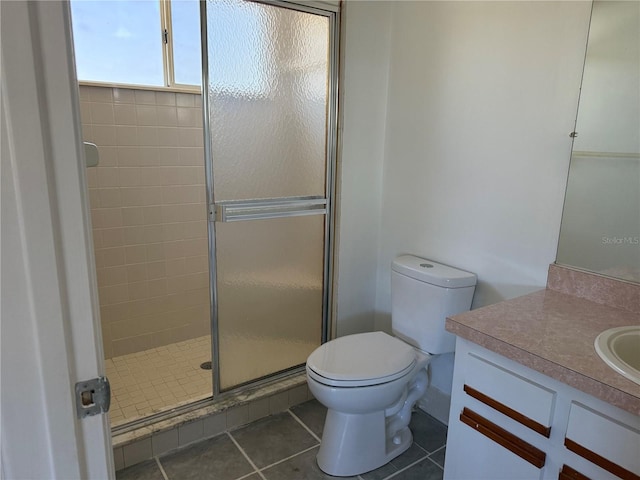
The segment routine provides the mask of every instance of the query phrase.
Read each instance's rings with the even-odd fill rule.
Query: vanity
[[[640,385],[617,373],[602,361],[595,351],[593,343],[597,335],[608,328],[640,324],[640,286],[623,283],[623,289],[615,287],[615,280],[551,265],[547,289],[452,317],[447,320],[447,330],[457,335],[454,375],[445,467],[445,479],[594,479],[640,479]],[[599,288],[586,288],[591,282],[600,283]],[[595,291],[601,294],[595,298],[584,298]]]

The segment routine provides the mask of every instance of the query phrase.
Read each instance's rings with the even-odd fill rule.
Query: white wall
[[[378,272],[376,328],[388,329],[390,316],[389,264],[399,253],[412,253],[477,273],[479,282],[473,304],[475,308],[544,288],[548,265],[555,257],[571,144],[568,134],[573,128],[590,10],[589,2],[401,2],[394,4],[394,12],[384,174],[382,219]],[[452,360],[450,355],[432,362],[433,385],[448,394],[451,388]]]
[[[342,87],[344,91],[342,126],[341,130],[342,148],[338,190],[339,217],[338,221],[337,284],[337,335],[342,335],[373,330],[376,287],[378,240],[380,221],[382,173],[389,65],[391,4],[386,2],[362,2],[346,2],[342,15],[343,29],[342,35],[344,64]]]
[[[374,329],[390,330],[390,263],[397,254],[412,253],[475,272],[479,279],[474,308],[544,288],[548,265],[554,261],[571,146],[568,134],[573,130],[590,13],[590,2],[395,2],[374,5],[357,2],[346,2],[346,27],[344,164],[338,300],[338,334],[344,334],[367,325],[365,321],[354,322],[346,311],[367,314],[371,299],[371,263],[377,263]],[[432,362],[432,385],[448,394],[451,388],[452,355],[446,355]],[[378,176],[378,157],[370,155],[384,144],[383,186],[379,237],[375,237],[373,218]],[[386,32],[384,19],[377,16],[371,25],[373,11],[384,15],[390,9],[391,32],[388,89],[385,93]],[[380,99],[387,97],[386,119],[378,118],[384,111]],[[377,259],[372,258],[373,244],[380,243]],[[382,127],[385,133],[384,143],[379,137]]]

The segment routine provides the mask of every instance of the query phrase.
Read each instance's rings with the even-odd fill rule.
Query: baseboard
[[[422,410],[444,424],[448,425],[449,414],[451,401],[451,396],[432,386],[429,386],[425,395],[418,401],[417,406]]]

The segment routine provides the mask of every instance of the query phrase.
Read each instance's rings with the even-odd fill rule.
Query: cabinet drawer
[[[559,474],[558,480],[591,480],[591,479],[565,464]]]
[[[537,468],[541,468],[545,465],[546,455],[544,452],[522,440],[513,434],[467,408],[464,408],[460,416],[460,421],[526,461]]]
[[[636,428],[621,423],[580,404],[573,402],[570,409],[569,418],[565,441],[565,446],[570,450],[622,479],[640,479],[640,431]],[[635,421],[635,427],[640,427],[640,418]]]
[[[549,436],[551,421],[556,393],[551,390],[473,354],[469,354],[467,373],[465,377],[465,391],[471,396],[545,436]]]
[[[463,408],[459,418],[449,427],[450,441],[447,446],[444,480],[541,480],[543,476],[543,466],[545,462],[545,454],[517,437],[467,408]]]

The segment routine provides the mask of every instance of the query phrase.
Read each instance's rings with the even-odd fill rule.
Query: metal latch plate
[[[76,399],[76,405],[77,417],[81,419],[90,416],[92,416],[108,412],[111,398],[110,385],[107,377],[102,376],[92,379],[76,383],[75,387]]]

